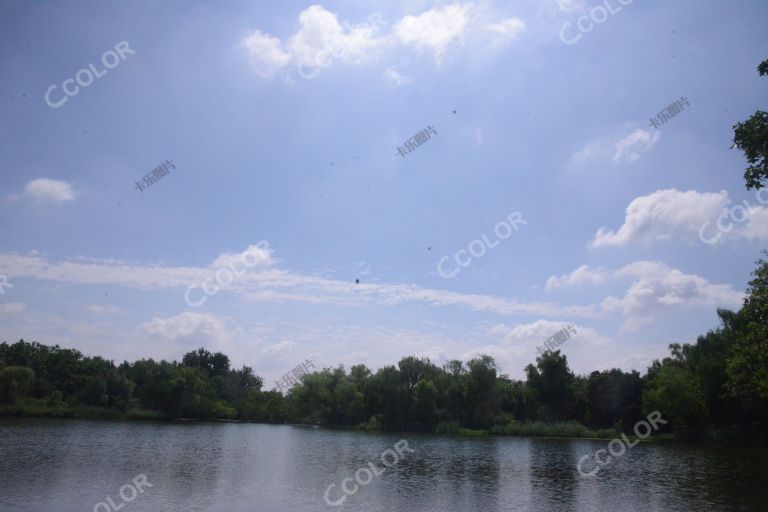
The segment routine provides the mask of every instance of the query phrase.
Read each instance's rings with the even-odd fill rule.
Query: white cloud
[[[416,353],[415,356],[419,358],[425,358],[429,359],[432,363],[438,366],[442,366],[449,361],[449,357],[445,350],[441,347],[437,346],[433,346],[425,350]]]
[[[676,238],[700,242],[702,236],[708,239],[714,238],[718,232],[717,221],[723,215],[728,222],[722,223],[729,231],[720,233],[717,239],[720,243],[728,238],[739,238],[768,240],[768,208],[754,205],[745,210],[746,218],[741,224],[728,219],[730,200],[726,191],[715,193],[701,193],[694,190],[682,191],[675,189],[666,189],[633,199],[627,208],[624,224],[616,231],[600,228],[596,234],[592,244],[597,247],[614,246],[625,246],[631,243],[640,242],[645,243]],[[736,214],[736,219],[741,218],[742,214]]]
[[[243,39],[242,44],[248,48],[253,64],[260,75],[268,77],[290,64],[309,69],[329,66],[335,59],[347,64],[365,64],[371,62],[387,42],[387,38],[377,36],[378,27],[370,23],[353,26],[343,25],[339,22],[337,15],[318,5],[313,5],[299,14],[300,29],[283,44],[280,39],[257,30]]]
[[[209,313],[193,312],[185,312],[174,316],[165,317],[155,316],[149,321],[139,325],[138,331],[147,338],[144,342],[153,345],[158,345],[158,352],[173,353],[175,358],[180,354],[202,347],[213,352],[222,352],[235,361],[249,362],[261,342],[254,340],[250,334],[229,319]]]
[[[413,284],[358,284],[291,272],[274,268],[253,268],[244,273],[225,288],[228,292],[258,300],[293,300],[311,303],[373,305],[387,306],[408,303],[420,303],[440,307],[453,306],[505,315],[528,314],[542,316],[594,317],[597,313],[595,306],[561,306],[549,303],[528,303],[498,296],[465,294],[443,290],[423,288]],[[178,289],[181,303],[187,287],[200,287],[202,282],[215,276],[214,268],[161,266],[74,262],[70,261],[50,262],[39,256],[20,255],[13,253],[0,253],[0,273],[10,277],[25,277],[81,285],[109,284],[146,289]],[[227,255],[218,262],[228,261],[231,255]],[[209,296],[209,300],[215,300],[217,296]]]
[[[42,202],[62,203],[63,202],[75,200],[75,194],[70,184],[64,181],[43,178],[39,178],[31,181],[26,184],[22,197],[30,198]],[[18,199],[18,196],[12,196],[13,199]]]
[[[394,34],[404,44],[414,46],[418,51],[431,50],[437,64],[441,62],[449,46],[455,42],[463,42],[465,31],[470,21],[469,14],[472,8],[471,4],[462,5],[457,4],[434,8],[417,16],[406,16],[394,27]]]
[[[207,313],[186,312],[175,316],[166,318],[154,317],[151,321],[144,323],[140,327],[140,331],[148,335],[171,341],[196,337],[219,340],[226,338],[227,329],[222,319],[211,314]]]
[[[768,208],[764,207],[753,206],[747,209],[747,221],[736,229],[735,235],[740,236],[749,240],[759,240],[763,241],[768,240]],[[740,217],[733,215],[737,218]]]
[[[619,310],[625,318],[623,329],[632,330],[652,323],[657,313],[668,310],[670,306],[691,307],[733,307],[741,304],[744,294],[736,291],[728,284],[713,284],[701,276],[683,273],[660,262],[644,262],[630,264],[616,272],[617,277],[628,276],[639,279],[630,286],[623,298],[609,297],[603,301],[603,308],[608,314]]]
[[[242,40],[242,45],[247,48],[256,72],[263,76],[268,77],[272,75],[287,65],[291,59],[291,54],[283,50],[279,39],[268,35],[257,30]]]
[[[292,351],[296,346],[296,342],[289,340],[284,340],[275,344],[268,346],[263,349],[263,353],[268,354],[278,354]]]
[[[569,339],[577,340],[592,345],[601,345],[607,342],[607,338],[600,335],[594,330],[580,325],[568,322],[540,319],[533,322],[511,326],[501,324],[494,326],[491,330],[491,334],[501,337],[503,344],[523,347],[529,352],[542,344],[550,337],[562,330],[572,326],[576,332]]]
[[[339,23],[337,15],[318,5],[313,5],[298,15],[301,26],[300,30],[290,38],[288,46],[293,57],[297,63],[312,63],[325,62],[323,56],[317,57],[322,52],[327,52],[327,56],[339,57],[344,63],[361,64],[369,62],[376,54],[383,39],[375,38],[376,28],[367,24],[345,28]]]
[[[651,132],[640,129],[636,130],[618,139],[611,137],[603,137],[590,143],[572,155],[570,159],[571,164],[581,164],[591,161],[610,161],[615,165],[628,164],[636,161],[653,148],[660,139],[660,131]]]
[[[525,30],[525,24],[521,18],[513,17],[486,26],[486,30],[494,36],[495,42],[497,44],[514,40],[522,34]]]
[[[594,269],[587,265],[583,265],[578,268],[569,274],[564,275],[560,277],[552,276],[547,280],[546,287],[547,290],[565,286],[572,286],[584,283],[599,284],[603,283],[607,277],[606,272],[601,269]]]
[[[483,354],[488,354],[495,358],[502,373],[522,376],[522,370],[528,363],[534,363],[538,353],[537,349],[551,337],[561,330],[572,326],[571,336],[559,347],[562,352],[577,355],[584,363],[570,366],[575,370],[579,367],[591,369],[594,365],[591,349],[598,348],[603,349],[611,344],[610,339],[591,328],[569,322],[540,319],[529,323],[512,325],[498,324],[489,329],[489,334],[499,340],[498,344],[492,344],[470,350],[460,355],[463,360]],[[571,355],[568,361],[572,363]]]
[[[661,262],[641,260],[629,264],[614,271],[595,269],[583,265],[571,273],[560,277],[551,276],[547,283],[554,282],[552,288],[560,286],[573,286],[581,284],[602,284],[630,278],[633,281],[622,298],[610,296],[602,300],[601,311],[606,314],[620,312],[624,318],[624,330],[632,330],[650,323],[656,315],[672,307],[695,307],[710,308],[739,306],[743,299],[743,293],[735,290],[728,284],[713,284],[703,277],[693,274],[686,274]]]
[[[398,72],[395,66],[390,66],[385,69],[384,75],[387,78],[398,86],[409,83],[412,81]]]
[[[571,158],[571,162],[578,163],[595,158],[601,150],[601,144],[596,142],[588,145],[582,149],[573,154]]]
[[[615,152],[612,161],[616,164],[627,163],[631,163],[639,159],[645,153],[649,152],[660,139],[660,131],[655,131],[651,132],[642,129],[638,129],[616,143],[615,148]]]
[[[564,12],[569,12],[567,13],[578,11],[584,9],[584,4],[583,0],[556,0],[559,9]]]
[[[261,244],[249,245],[248,248],[240,253],[224,253],[218,256],[213,262],[211,267],[216,269],[230,267],[241,269],[245,266],[249,268],[264,268],[272,266],[275,263],[271,255],[271,251],[265,243]]]
[[[566,323],[541,319],[539,320],[525,324],[518,324],[510,327],[502,324],[498,324],[491,329],[491,334],[498,336],[502,339],[504,344],[525,345],[530,347],[534,347],[539,345],[550,336],[561,329],[566,327]]]
[[[439,66],[449,49],[464,43],[465,38],[476,25],[475,34],[485,33],[492,37],[494,46],[517,38],[525,29],[525,24],[521,18],[512,17],[489,22],[486,16],[476,15],[473,4],[454,3],[433,8],[414,15],[406,15],[393,24],[389,32],[381,30],[383,23],[378,14],[370,17],[368,22],[355,25],[339,22],[339,16],[320,5],[312,5],[299,14],[299,29],[284,40],[256,29],[240,42],[248,50],[253,64],[260,75],[268,78],[288,66],[295,66],[297,72],[305,78],[314,78],[321,68],[337,63],[352,65],[364,65],[374,63],[384,51],[400,45],[413,48],[418,53],[428,52]],[[390,66],[383,72],[386,78],[400,85],[408,81],[394,66]]]
[[[100,316],[115,315],[124,315],[130,311],[126,308],[110,305],[92,304],[88,304],[83,306],[85,310],[94,315]]]
[[[25,304],[21,303],[5,303],[0,305],[0,315],[4,315],[17,314],[23,312],[26,308]]]

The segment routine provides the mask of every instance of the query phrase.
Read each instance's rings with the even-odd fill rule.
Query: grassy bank
[[[141,420],[157,420],[168,419],[162,412],[143,409],[132,409],[125,411],[97,407],[77,406],[67,406],[63,405],[57,406],[25,404],[21,405],[0,407],[0,416],[27,417],[66,418],[91,419]]]
[[[489,430],[462,428],[458,421],[441,421],[434,429],[433,433],[441,435],[455,435],[469,437],[480,437],[490,435],[527,437],[587,439],[615,439],[622,433],[612,429],[592,430],[577,422],[522,422],[512,421],[503,425],[496,425]],[[33,404],[0,407],[0,416],[85,419],[128,420],[172,420],[159,411],[136,408],[125,411],[95,407],[60,405],[56,406]],[[377,425],[363,424],[356,427],[344,426],[299,425],[295,426],[308,426],[341,430],[361,430],[371,432],[387,432]],[[646,440],[648,441],[675,440],[675,436],[670,433]],[[226,420],[176,418],[176,421],[224,421]],[[634,435],[628,438],[634,440]],[[235,420],[227,421],[240,422]]]
[[[570,422],[556,422],[552,423],[536,422],[511,422],[504,425],[499,425],[495,426],[491,429],[491,433],[498,435],[505,435],[531,437],[581,438],[600,439],[613,439],[622,433],[612,429],[608,429],[592,430],[577,422],[572,421]]]

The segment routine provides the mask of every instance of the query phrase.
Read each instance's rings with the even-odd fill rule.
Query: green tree
[[[230,370],[230,362],[228,357],[221,352],[212,353],[202,347],[194,351],[190,352],[184,355],[182,361],[182,365],[195,368],[203,368],[207,373],[209,377],[223,376]]]
[[[749,284],[744,305],[739,315],[744,325],[734,342],[732,351],[727,363],[726,371],[729,378],[728,388],[732,396],[739,400],[744,409],[756,419],[764,421],[768,420],[768,262],[761,259],[757,261],[758,268],[752,273],[754,277]]]
[[[768,112],[759,110],[747,120],[734,125],[734,146],[743,151],[749,165],[744,174],[747,189],[759,189],[764,186],[764,182],[768,177]],[[758,72],[760,76],[768,75],[768,59],[758,66]]]
[[[0,406],[5,405],[16,405],[21,403],[26,399],[34,384],[35,374],[32,369],[24,366],[9,366],[0,371]]]
[[[540,406],[537,413],[538,419],[546,421],[557,421],[567,419],[574,402],[574,376],[568,366],[566,357],[559,350],[546,352],[536,358],[536,366],[529,364],[526,368],[527,384]]]
[[[498,414],[501,401],[497,386],[497,368],[494,358],[488,355],[481,355],[468,362],[467,393],[468,416],[472,427],[487,428],[491,427],[495,418]]]
[[[687,363],[683,349],[679,344],[670,344],[672,356],[664,359],[660,364],[657,360],[648,375],[646,387],[643,396],[643,410],[646,415],[657,410],[668,422],[667,428],[684,437],[699,437],[703,434],[708,418],[703,395],[698,379]]]
[[[585,383],[586,388],[585,405],[585,423],[592,428],[612,428],[617,426],[622,430],[630,429],[642,415],[642,380],[638,372],[626,373],[618,369],[613,369],[608,371],[592,372]]]
[[[438,391],[435,385],[431,380],[425,379],[421,379],[416,386],[414,394],[414,418],[419,429],[425,431],[432,431],[437,423],[439,419],[437,407]]]

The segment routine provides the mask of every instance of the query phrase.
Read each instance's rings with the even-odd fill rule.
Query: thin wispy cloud
[[[594,306],[561,306],[550,303],[523,302],[512,299],[480,294],[467,294],[450,291],[425,288],[412,284],[357,284],[282,270],[253,268],[225,289],[241,296],[258,300],[287,300],[314,303],[366,303],[388,306],[410,303],[421,303],[444,307],[454,306],[503,315],[526,315],[590,317],[595,315]],[[50,262],[39,256],[0,253],[0,272],[12,277],[41,279],[77,285],[107,284],[145,289],[179,289],[181,294],[189,286],[199,286],[204,280],[213,278],[215,267],[182,267],[143,265],[80,263],[70,261]]]
[[[633,163],[640,159],[651,151],[660,139],[660,132],[637,129],[625,135],[619,136],[603,137],[593,141],[577,151],[570,157],[570,164],[575,165],[594,163],[610,163],[616,166],[620,166]]]

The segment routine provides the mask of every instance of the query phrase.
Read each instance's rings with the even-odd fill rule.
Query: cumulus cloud
[[[75,194],[71,185],[64,181],[43,178],[39,178],[28,182],[21,197],[33,199],[40,202],[61,203],[75,200]],[[12,199],[18,199],[20,196],[12,196]]]
[[[565,286],[572,286],[584,283],[597,284],[601,284],[606,280],[607,276],[606,272],[601,269],[594,269],[587,265],[582,265],[571,273],[558,277],[553,275],[547,280],[546,285],[547,290]]]
[[[756,206],[752,206],[747,209],[747,222],[741,225],[739,229],[734,234],[749,240],[758,240],[763,241],[768,240],[768,208]]]
[[[242,43],[248,50],[252,63],[260,75],[267,77],[271,76],[290,64],[310,69],[328,66],[335,58],[347,64],[364,64],[370,62],[377,56],[387,39],[377,36],[378,27],[373,22],[355,26],[341,25],[336,14],[318,5],[313,5],[299,14],[299,30],[284,43],[280,39],[257,30],[245,37]]]
[[[728,238],[745,238],[751,240],[768,240],[768,210],[754,202],[745,209],[744,222],[737,223],[732,221],[720,223],[728,230],[718,233],[717,222],[722,218],[728,221],[730,200],[726,191],[715,193],[701,193],[694,190],[682,191],[675,189],[666,189],[633,199],[627,208],[624,224],[616,231],[601,227],[596,234],[592,243],[595,247],[622,246],[637,242],[645,243],[676,238],[692,241],[700,241],[703,237],[721,242]],[[737,220],[743,215],[736,215]]]
[[[237,361],[248,362],[251,358],[254,350],[261,342],[254,339],[238,325],[234,323],[229,319],[209,313],[199,312],[185,312],[174,316],[155,316],[149,321],[139,325],[138,332],[147,338],[147,342],[159,345],[160,352],[167,352],[169,347],[174,354],[193,350],[202,346],[213,352],[220,351]]]
[[[337,15],[318,5],[313,5],[301,13],[299,17],[301,28],[289,41],[288,46],[292,55],[297,62],[318,62],[318,54],[323,51],[328,55],[338,56],[344,63],[359,64],[368,62],[376,53],[383,40],[375,38],[376,28],[369,24],[363,24],[358,26],[344,27],[339,23]]]
[[[437,63],[441,62],[449,46],[456,42],[463,42],[466,28],[470,21],[469,16],[472,6],[468,5],[453,4],[433,9],[416,16],[405,16],[394,28],[394,35],[404,44],[413,46],[419,51],[431,51]]]
[[[626,266],[615,273],[617,277],[631,277],[636,279],[622,298],[608,297],[603,302],[603,310],[608,313],[621,312],[625,319],[623,329],[632,330],[652,323],[656,313],[671,306],[692,307],[735,307],[742,303],[744,294],[733,289],[731,285],[711,283],[703,277],[692,274],[686,274],[677,269],[673,269],[660,262],[641,261]]]
[[[287,65],[291,59],[291,54],[283,50],[279,39],[256,30],[242,41],[242,45],[246,48],[252,60],[252,63],[257,73],[265,77],[271,76]]]
[[[466,37],[472,30],[475,35],[490,35],[493,46],[516,39],[526,28],[522,19],[515,17],[492,20],[475,9],[472,4],[454,3],[433,8],[414,15],[407,15],[392,24],[388,31],[381,28],[390,24],[381,20],[378,14],[369,17],[368,21],[355,25],[340,21],[339,16],[320,5],[312,5],[299,14],[299,29],[284,40],[256,29],[240,42],[249,52],[252,64],[261,76],[270,77],[289,66],[295,66],[297,73],[306,78],[313,78],[322,67],[327,67],[336,62],[351,65],[366,65],[377,61],[384,51],[398,46],[411,48],[420,54],[426,53],[432,56],[438,66],[452,47],[463,45]],[[384,73],[385,77],[399,85],[408,81],[394,66],[389,66]]]
[[[625,320],[624,325],[625,330],[633,330],[651,322],[656,314],[670,307],[699,307],[710,308],[738,306],[742,302],[744,293],[734,290],[730,284],[715,284],[700,276],[693,274],[687,274],[658,261],[641,260],[629,264],[614,271],[599,269],[593,269],[585,264],[569,274],[559,277],[551,276],[547,283],[556,283],[551,287],[574,286],[581,284],[601,284],[626,279],[633,280],[623,297],[609,296],[602,301],[601,311],[606,314],[618,312],[622,314]]]
[[[527,323],[510,325],[498,324],[488,329],[491,337],[497,339],[497,343],[489,344],[466,351],[460,355],[460,359],[467,360],[482,354],[491,355],[497,362],[502,374],[506,370],[512,375],[521,375],[521,371],[527,364],[535,362],[538,353],[537,348],[542,346],[549,338],[565,328],[572,327],[571,335],[560,348],[564,352],[580,355],[581,359],[590,362],[581,366],[590,368],[590,364],[594,365],[589,349],[596,347],[604,347],[610,344],[610,339],[591,328],[570,322],[540,319]],[[572,351],[571,347],[579,347]]]

